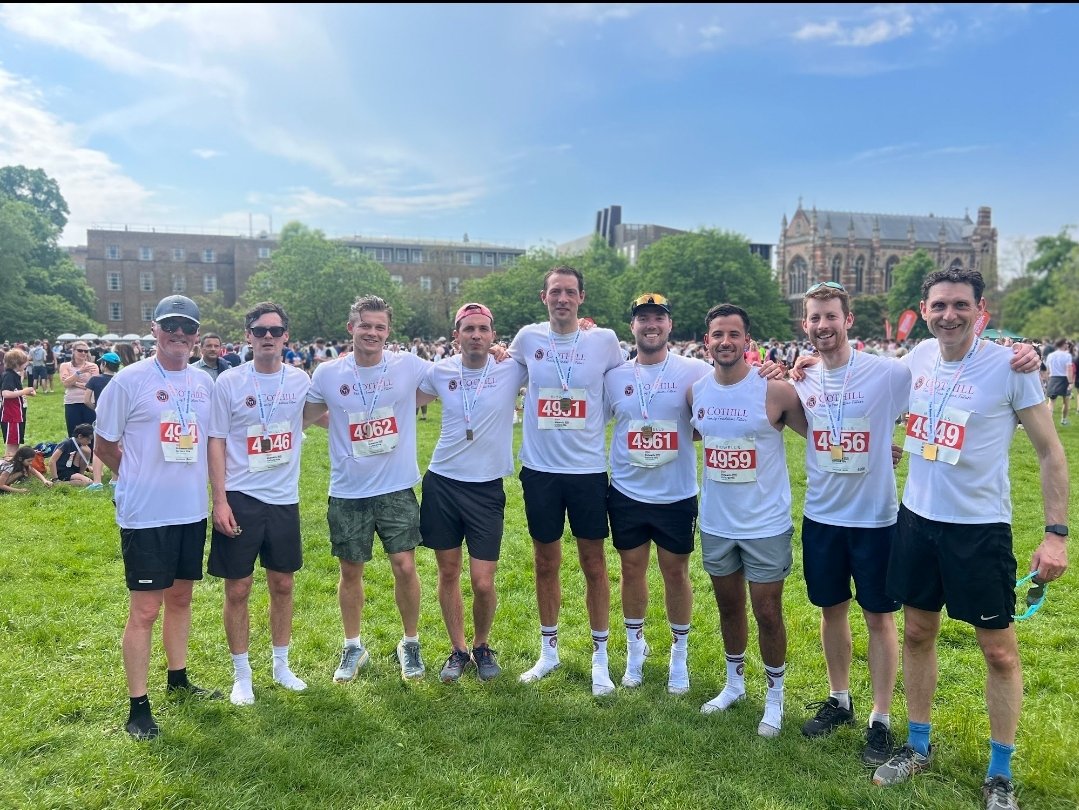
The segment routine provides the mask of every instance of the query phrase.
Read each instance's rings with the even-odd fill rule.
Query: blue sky
[[[1006,262],[1015,242],[1079,223],[1079,8],[1073,5],[652,5],[580,4],[515,6],[153,5],[96,6],[11,4],[0,6],[0,163],[40,167],[58,180],[72,212],[64,243],[85,243],[86,227],[114,225],[248,232],[298,219],[333,236],[360,234],[498,241],[525,247],[566,241],[591,231],[597,209],[621,203],[624,221],[685,228],[718,227],[771,243],[800,200],[824,209],[959,216],[990,204]]]

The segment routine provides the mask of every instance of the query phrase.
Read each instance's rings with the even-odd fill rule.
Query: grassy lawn
[[[31,495],[0,495],[0,518],[7,528],[0,557],[0,763],[0,807],[93,808],[445,807],[457,803],[493,807],[972,808],[980,806],[979,788],[988,756],[988,724],[983,697],[984,667],[970,627],[946,619],[940,645],[941,673],[934,718],[935,764],[910,785],[876,789],[857,759],[870,702],[864,623],[855,615],[852,689],[860,724],[824,740],[805,741],[799,732],[805,703],[828,696],[817,612],[807,601],[797,552],[786,600],[789,642],[786,719],[781,737],[766,741],[755,734],[765,691],[753,630],[747,658],[748,700],[724,714],[703,716],[698,709],[724,685],[723,653],[710,585],[695,552],[691,565],[696,601],[690,643],[691,693],[679,698],[666,694],[668,631],[656,568],[645,633],[654,651],[646,666],[644,687],[597,701],[590,694],[590,644],[581,577],[572,545],[565,546],[560,670],[535,686],[516,682],[539,651],[531,551],[517,478],[506,479],[507,517],[492,646],[499,651],[504,677],[484,685],[471,674],[455,685],[441,685],[436,674],[449,650],[435,594],[434,554],[421,549],[417,555],[423,589],[421,638],[428,675],[421,683],[402,683],[392,650],[401,633],[389,565],[380,550],[368,568],[363,635],[374,660],[355,683],[332,683],[342,637],[336,598],[337,563],[330,555],[325,517],[328,470],[325,432],[312,428],[304,445],[301,496],[306,566],[297,576],[292,666],[310,688],[296,695],[271,685],[266,589],[260,572],[253,595],[252,657],[257,703],[241,709],[221,702],[171,702],[164,696],[164,657],[156,634],[149,693],[164,734],[152,743],[134,743],[123,730],[127,706],[119,643],[127,608],[117,526],[108,494],[33,485]],[[1071,756],[1079,747],[1079,603],[1072,570],[1050,589],[1043,611],[1018,627],[1027,689],[1014,768],[1023,808],[1075,808],[1079,803],[1079,770]],[[195,682],[229,691],[232,669],[221,623],[222,582],[208,578],[196,586],[189,669]],[[1040,540],[1043,523],[1037,463],[1029,443],[1020,431],[1011,451],[1015,540],[1021,569]],[[63,438],[62,396],[56,392],[30,401],[28,442]],[[611,673],[618,682],[625,661],[616,554],[608,547],[612,594]],[[805,491],[801,439],[787,438],[796,517]],[[439,405],[419,429],[422,470],[438,436]],[[1079,458],[1079,425],[1061,429],[1070,458]],[[893,707],[893,725],[903,738],[906,718],[900,685]]]

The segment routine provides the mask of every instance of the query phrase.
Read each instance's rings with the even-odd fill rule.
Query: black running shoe
[[[883,764],[891,758],[895,747],[895,741],[890,728],[880,721],[874,721],[866,731],[866,743],[862,750],[861,759],[866,766],[878,766]]]
[[[850,725],[855,723],[855,718],[852,701],[849,710],[840,707],[836,698],[830,696],[826,701],[811,703],[806,706],[806,710],[817,709],[815,716],[806,722],[802,727],[803,736],[816,737],[829,735],[842,725]]]

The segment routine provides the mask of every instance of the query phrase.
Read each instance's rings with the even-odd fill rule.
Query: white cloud
[[[0,68],[0,163],[42,169],[57,182],[70,210],[69,222],[61,238],[64,244],[85,244],[87,228],[94,224],[125,222],[135,210],[144,218],[164,217],[166,210],[155,201],[152,193],[130,177],[103,152],[83,146],[74,126],[62,121],[45,109],[41,95],[29,84]]]
[[[805,42],[820,41],[844,47],[868,47],[911,35],[915,28],[915,18],[903,8],[876,7],[870,11],[877,18],[863,24],[844,24],[837,20],[833,19],[823,23],[806,23],[792,35],[794,39]]]
[[[601,24],[614,20],[625,20],[637,15],[650,4],[614,4],[592,3],[559,3],[545,5],[545,10],[549,16],[560,19]]]
[[[192,149],[192,153],[198,157],[207,160],[224,156],[224,152],[210,148],[197,148]]]

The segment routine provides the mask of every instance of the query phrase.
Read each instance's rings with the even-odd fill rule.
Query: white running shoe
[[[739,690],[728,683],[724,688],[717,696],[703,705],[701,709],[701,713],[709,714],[726,710],[737,702],[745,699],[746,695],[744,690]]]
[[[235,680],[230,695],[230,701],[233,705],[240,706],[253,705],[255,701],[251,679]]]
[[[783,711],[783,703],[766,699],[764,714],[761,721],[758,726],[758,734],[763,737],[777,737],[780,733],[782,725]]]
[[[593,655],[592,668],[592,693],[594,697],[601,697],[611,695],[615,690],[615,686],[609,674],[608,661],[604,659],[597,661]]]
[[[523,683],[534,683],[545,677],[560,666],[560,660],[556,658],[552,659],[541,656],[532,668],[523,673],[519,677],[519,681]]]

